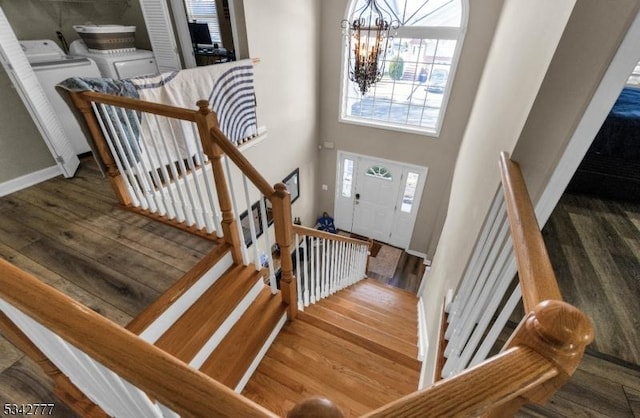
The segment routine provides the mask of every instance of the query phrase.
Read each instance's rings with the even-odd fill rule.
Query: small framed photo
[[[295,202],[299,198],[300,194],[299,177],[299,168],[297,168],[287,176],[282,182],[286,185],[288,190],[291,195],[291,203]]]
[[[256,238],[260,237],[263,232],[263,228],[261,212],[260,203],[261,202],[257,201],[251,205],[251,215],[254,223],[256,234]],[[251,230],[250,223],[251,220],[248,215],[248,211],[244,211],[240,216],[240,223],[242,228],[244,241],[247,247],[252,244]]]
[[[271,201],[265,196],[264,199],[264,206],[266,210],[266,217],[268,226],[272,225],[273,223],[273,210]]]

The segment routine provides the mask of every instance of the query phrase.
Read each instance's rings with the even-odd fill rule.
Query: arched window
[[[363,97],[357,86],[348,76],[348,42],[344,47],[341,117],[342,121],[438,136],[450,90],[466,25],[467,0],[378,0],[378,4],[388,10],[399,25],[388,45],[385,61],[385,74]],[[366,0],[351,0],[347,10],[347,17],[365,5]]]

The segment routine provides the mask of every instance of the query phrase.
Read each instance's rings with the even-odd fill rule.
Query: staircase
[[[194,270],[200,274],[195,278],[193,271],[187,274],[159,299],[129,324],[128,329],[167,353],[197,369],[234,390],[240,391],[286,320],[285,308],[279,294],[273,295],[264,280],[265,271],[256,270],[254,265],[237,265],[232,262],[230,248],[223,244],[220,249],[202,261]]]
[[[281,416],[306,397],[317,395],[325,396],[337,404],[346,416],[359,416],[415,391],[418,384],[420,363],[417,358],[417,298],[411,293],[382,284],[372,279],[365,279],[332,295],[299,313],[297,320],[286,324],[278,336],[242,392],[248,398]]]

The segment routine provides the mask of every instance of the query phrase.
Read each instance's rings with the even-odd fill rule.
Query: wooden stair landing
[[[317,395],[325,396],[335,402],[347,416],[358,416],[417,390],[420,364],[417,358],[417,298],[412,294],[380,283],[371,279],[366,279],[301,311],[298,319],[285,325],[242,392],[247,397],[282,416],[298,402],[307,397]]]

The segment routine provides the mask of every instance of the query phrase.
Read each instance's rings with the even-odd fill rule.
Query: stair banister
[[[201,373],[121,327],[7,262],[0,259],[0,298],[41,324],[88,355],[182,416],[221,416],[276,417],[273,413],[236,393],[231,389]]]
[[[202,141],[202,145],[205,153],[211,161],[215,186],[222,215],[222,227],[224,239],[231,247],[233,261],[237,264],[243,264],[243,259],[241,252],[240,237],[236,223],[238,222],[234,215],[234,210],[222,162],[223,153],[221,148],[214,141]],[[200,138],[207,138],[212,129],[217,129],[218,125],[217,119],[214,112],[211,111],[208,100],[201,100],[196,103],[199,109],[195,117],[199,132]]]
[[[295,255],[300,258],[299,249],[303,249],[302,262],[298,261],[295,266],[300,270],[300,264],[304,265],[303,277],[298,277],[298,307],[303,309],[336,292],[353,284],[366,277],[368,258],[373,242],[362,240],[294,224],[293,229],[296,244]],[[324,248],[321,254],[320,247]],[[302,246],[298,245],[302,241]]]
[[[239,150],[226,137],[219,127],[215,126],[210,129],[210,135],[201,138],[211,138],[215,145],[221,149],[227,157],[233,161],[242,172],[272,204],[273,217],[276,242],[282,254],[290,254],[293,248],[293,219],[291,211],[291,197],[284,183],[279,183],[272,187],[268,182],[253,166]],[[293,264],[290,257],[281,257],[281,275],[280,284],[283,303],[288,306],[287,313],[289,319],[294,320],[297,314],[297,296],[296,281],[293,271]]]
[[[525,312],[528,312],[504,348],[527,346],[537,351],[554,363],[560,372],[548,385],[542,385],[517,398],[511,400],[508,406],[510,411],[516,411],[524,404],[529,402],[544,403],[561,386],[568,380],[578,367],[586,347],[593,339],[593,326],[589,318],[581,311],[563,301],[537,220],[534,208],[529,196],[523,176],[518,164],[511,160],[508,153],[504,152],[500,154],[500,168],[515,256]]]
[[[519,165],[510,159],[508,153],[502,152],[500,158],[500,169],[512,239],[516,255],[516,262],[522,290],[525,312],[530,312],[536,305],[545,300],[562,300],[562,298],[537,220]]]

